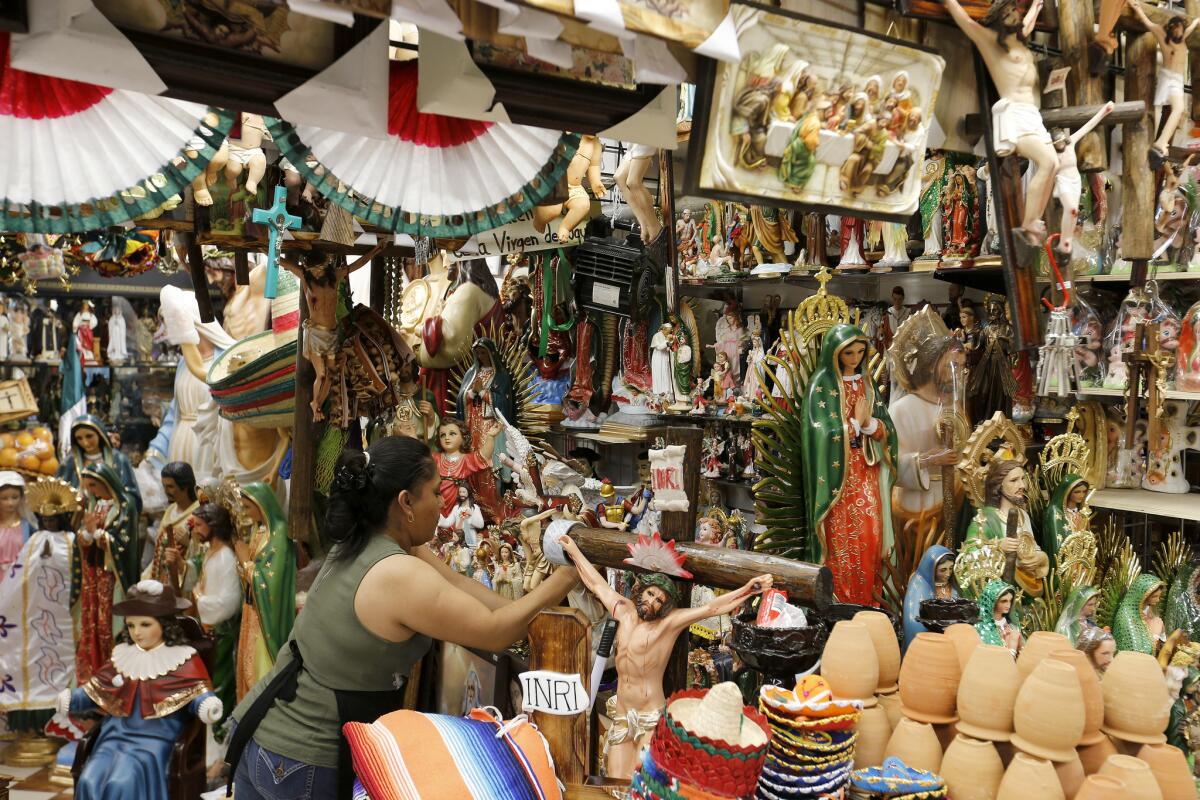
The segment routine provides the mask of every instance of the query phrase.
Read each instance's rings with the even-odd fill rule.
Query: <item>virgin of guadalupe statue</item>
[[[1007,647],[1015,656],[1020,650],[1024,642],[1019,623],[1013,611],[1015,596],[1015,588],[1000,580],[991,580],[985,587],[978,600],[979,612],[979,621],[975,626],[982,644]]]
[[[1073,588],[1063,605],[1063,609],[1054,630],[1070,639],[1072,647],[1076,646],[1081,635],[1091,628],[1097,627],[1093,617],[1099,603],[1099,589],[1086,585]]]
[[[242,526],[249,528],[248,542],[240,538],[235,544],[246,599],[242,609],[241,627],[237,650],[237,696],[240,701],[251,688],[272,669],[278,652],[290,635],[295,618],[296,552],[288,535],[287,518],[271,488],[266,483],[254,482],[242,487]]]
[[[81,488],[80,476],[86,466],[102,463],[112,468],[118,477],[123,490],[130,493],[136,506],[135,516],[141,509],[141,497],[131,463],[124,453],[112,447],[105,424],[93,415],[82,415],[71,424],[71,448],[56,474],[76,488]]]
[[[825,334],[815,370],[808,385],[803,408],[802,448],[806,464],[805,483],[808,522],[811,533],[809,561],[828,564],[833,574],[834,593],[841,602],[875,606],[875,586],[882,554],[894,544],[890,500],[897,456],[897,436],[886,406],[865,371],[868,339],[860,328],[839,323]]]
[[[1197,595],[1197,589],[1200,584],[1200,562],[1193,562],[1178,569],[1169,589],[1165,617],[1166,628],[1172,630],[1181,629],[1192,642],[1200,641],[1200,599]]]
[[[1061,546],[1068,536],[1074,533],[1085,531],[1087,526],[1086,518],[1081,510],[1085,503],[1090,486],[1082,477],[1072,474],[1066,474],[1055,488],[1042,517],[1042,547],[1053,563]]]
[[[1164,594],[1164,585],[1160,579],[1150,574],[1142,574],[1137,577],[1122,599],[1113,621],[1113,634],[1119,651],[1130,650],[1155,655],[1167,638],[1165,624],[1158,612],[1158,606]]]
[[[457,400],[457,411],[459,418],[465,420],[472,441],[482,442],[486,435],[485,431],[497,418],[497,410],[505,421],[515,421],[515,410],[512,377],[493,339],[481,336],[472,346],[473,362],[463,379]],[[497,452],[505,452],[504,432],[502,428],[496,435],[495,448]],[[489,472],[486,477],[491,479],[490,489],[485,486],[484,491],[493,494],[497,492],[494,479]]]
[[[927,628],[918,620],[921,602],[932,599],[950,599],[959,597],[953,574],[955,553],[942,545],[932,545],[925,552],[916,570],[909,579],[904,597],[904,650],[919,633],[928,632]]]
[[[103,463],[95,463],[84,468],[80,476],[85,503],[85,513],[76,539],[79,549],[77,567],[73,572],[74,595],[78,597],[78,630],[76,656],[76,678],[82,686],[108,659],[112,649],[113,600],[117,587],[131,587],[137,582],[140,563],[137,507],[113,467]]]

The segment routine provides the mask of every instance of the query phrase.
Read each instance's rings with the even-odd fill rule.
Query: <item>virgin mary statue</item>
[[[861,328],[841,323],[825,334],[818,362],[807,388],[803,410],[802,446],[806,465],[805,484],[810,538],[810,560],[828,565],[833,575],[834,592],[839,602],[874,606],[876,582],[881,556],[893,543],[890,501],[897,457],[897,437],[893,423],[869,376],[865,374],[868,341]]]

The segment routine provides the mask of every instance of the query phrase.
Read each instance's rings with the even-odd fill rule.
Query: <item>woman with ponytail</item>
[[[326,533],[335,543],[271,672],[248,694],[234,712],[235,726],[226,756],[238,800],[351,798],[354,773],[341,727],[348,722],[370,722],[402,705],[407,675],[436,639],[498,653],[526,636],[529,623],[543,609],[558,604],[578,580],[574,569],[563,567],[533,591],[518,600],[506,598],[466,576],[456,574],[425,545],[434,537],[441,511],[440,477],[427,445],[411,437],[385,437],[364,452],[345,450],[338,461],[326,519]]]

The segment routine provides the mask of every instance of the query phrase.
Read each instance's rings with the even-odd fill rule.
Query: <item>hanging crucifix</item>
[[[301,219],[288,213],[286,207],[287,189],[282,186],[276,186],[273,204],[266,208],[257,208],[253,210],[252,218],[253,222],[268,225],[269,246],[268,251],[268,260],[264,296],[268,299],[275,299],[277,294],[279,241],[281,237],[286,236],[289,229],[298,229],[301,225]]]
[[[1151,446],[1157,446],[1161,436],[1166,373],[1172,358],[1169,353],[1159,348],[1159,323],[1143,323],[1137,323],[1131,349],[1121,357],[1127,366],[1128,376],[1126,396],[1125,448],[1132,448],[1141,405],[1141,386],[1146,386],[1147,439]]]

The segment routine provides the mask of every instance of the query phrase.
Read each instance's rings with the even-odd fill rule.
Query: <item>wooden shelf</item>
[[[1078,390],[1077,394],[1081,397],[1095,397],[1124,399],[1125,391],[1121,389],[1101,388],[1087,388]],[[1167,389],[1164,399],[1171,400],[1200,401],[1200,392],[1171,389]]]
[[[1140,489],[1123,489],[1115,488],[1098,490],[1090,497],[1089,504],[1094,508],[1129,512],[1180,520],[1200,521],[1200,495],[1194,493],[1180,494],[1169,494]]]

